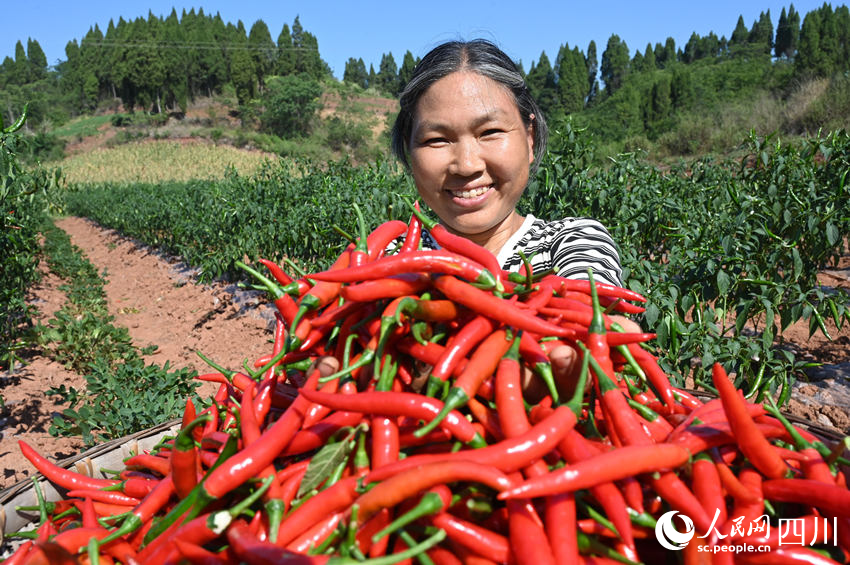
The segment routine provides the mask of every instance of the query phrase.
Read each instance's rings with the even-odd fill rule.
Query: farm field
[[[716,360],[730,365],[741,389],[757,402],[769,396],[784,402],[784,411],[833,434],[850,433],[847,354],[850,337],[846,296],[850,263],[846,246],[846,203],[847,139],[839,133],[798,148],[775,147],[757,139],[750,140],[751,155],[740,164],[697,162],[664,173],[628,155],[610,168],[590,171],[582,166],[581,153],[590,149],[578,142],[557,147],[521,206],[541,215],[562,216],[568,211],[605,218],[621,248],[628,286],[650,299],[640,322],[658,337],[650,345],[675,387],[712,389],[711,365]],[[248,281],[238,264],[269,256],[293,272],[323,270],[339,253],[347,238],[393,219],[408,221],[410,188],[397,169],[384,163],[366,168],[335,162],[319,170],[300,163],[266,164],[259,172],[209,180],[77,184],[48,194],[52,206],[64,214],[54,220],[103,278],[105,307],[117,334],[124,330],[148,362],[163,366],[163,378],[176,383],[190,371],[209,372],[193,354],[199,349],[229,373],[271,351],[273,331],[268,295],[234,290],[234,281]],[[13,388],[4,388],[8,414],[19,430],[14,439],[29,438],[35,447],[52,458],[70,455],[83,447],[73,433],[75,424],[87,430],[102,414],[86,412],[77,404],[72,412],[43,393],[45,383],[67,400],[93,382],[80,371],[68,371],[45,359],[32,358]],[[28,464],[7,435],[0,460],[8,484],[20,479]],[[56,280],[46,277],[30,299],[47,313],[65,300]],[[357,227],[355,203],[369,224]],[[63,352],[61,343],[48,344],[52,355]],[[120,428],[103,428],[102,439]],[[70,416],[49,422],[60,410]],[[54,426],[62,437],[44,434]],[[492,430],[487,433],[490,442],[500,436]],[[117,414],[104,414],[113,426]],[[200,397],[212,392],[205,384]]]

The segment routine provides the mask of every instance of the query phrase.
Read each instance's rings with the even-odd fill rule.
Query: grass
[[[110,123],[111,115],[99,115],[97,116],[86,116],[74,119],[51,132],[57,137],[78,138],[100,135],[98,128],[105,124]]]
[[[276,160],[276,156],[261,152],[245,150],[223,145],[213,145],[200,142],[183,143],[174,141],[160,140],[154,141],[134,142],[109,148],[105,148],[67,158],[59,164],[69,184],[83,184],[109,182],[133,182],[154,183],[200,179],[207,180],[224,178],[228,170],[232,168],[241,174],[250,175],[256,172],[269,160]]]

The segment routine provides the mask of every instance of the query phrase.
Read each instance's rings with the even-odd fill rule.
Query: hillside
[[[353,89],[333,88],[323,92],[308,135],[285,139],[265,131],[256,119],[243,123],[231,99],[226,97],[200,98],[190,103],[185,113],[172,113],[167,115],[127,114],[119,103],[98,113],[79,117],[43,135],[52,138],[55,150],[38,155],[47,164],[61,166],[68,182],[186,180],[190,178],[221,177],[229,165],[244,173],[254,172],[268,159],[275,160],[278,156],[311,158],[316,161],[336,160],[346,156],[356,163],[368,161],[387,151],[386,133],[397,106],[396,100],[367,92],[352,92]],[[185,163],[183,170],[175,170],[174,163]],[[152,167],[153,163],[160,163],[162,167]],[[142,167],[143,173],[133,169]]]

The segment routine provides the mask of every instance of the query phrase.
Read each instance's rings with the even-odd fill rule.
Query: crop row
[[[816,273],[842,255],[850,227],[850,186],[846,183],[850,162],[850,136],[842,130],[792,147],[753,136],[744,141],[744,159],[719,161],[706,158],[664,170],[634,155],[622,155],[604,168],[592,167],[594,147],[590,140],[567,124],[558,132],[547,159],[520,204],[522,210],[542,217],[591,216],[604,222],[619,245],[628,287],[649,296],[650,304],[640,323],[655,333],[662,366],[682,382],[689,376],[702,383],[715,360],[737,374],[738,383],[752,395],[789,390],[790,380],[804,367],[781,343],[781,331],[798,320],[808,320],[813,331],[826,331],[825,318],[831,317],[839,327],[849,319],[848,297],[819,286]],[[235,261],[263,257],[279,261],[286,258],[308,269],[327,266],[347,242],[340,232],[356,233],[352,203],[357,202],[372,228],[389,219],[407,219],[410,215],[403,198],[415,195],[409,179],[387,162],[357,168],[345,162],[316,165],[283,163],[268,165],[252,177],[233,173],[221,181],[150,184],[105,184],[73,187],[61,196],[67,213],[84,216],[181,257],[201,269],[201,279],[241,277]]]

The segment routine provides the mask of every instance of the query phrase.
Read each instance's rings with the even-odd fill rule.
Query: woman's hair
[[[416,66],[410,79],[400,95],[400,110],[392,130],[392,152],[409,169],[407,152],[416,106],[420,98],[432,84],[454,72],[463,71],[474,72],[491,79],[504,87],[512,94],[522,120],[526,127],[532,126],[534,160],[530,169],[533,174],[545,152],[549,130],[541,111],[531,94],[517,66],[504,52],[491,42],[482,38],[469,41],[451,41],[440,45],[426,54]]]

